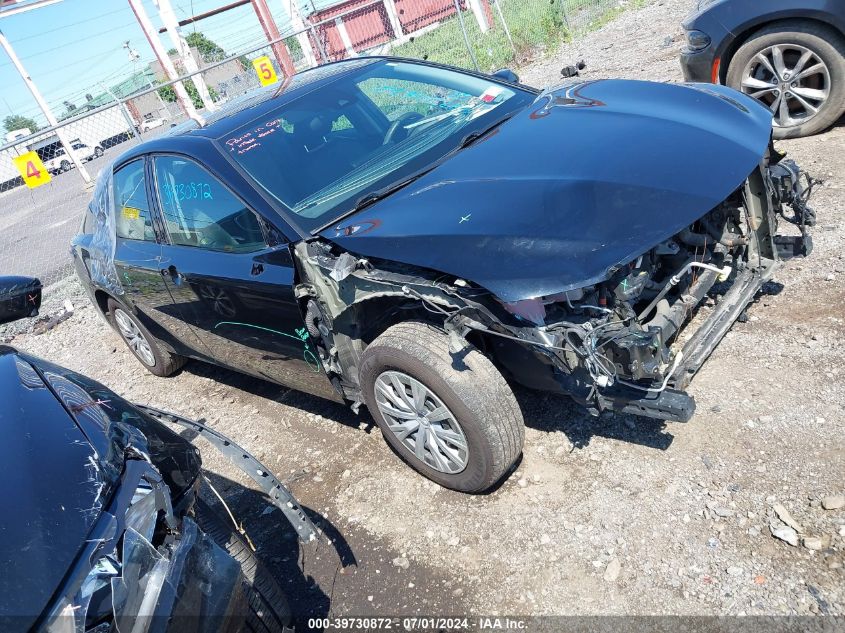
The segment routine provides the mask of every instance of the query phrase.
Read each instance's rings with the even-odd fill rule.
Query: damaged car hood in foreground
[[[99,512],[89,509],[99,509],[102,485],[95,463],[96,453],[79,428],[31,367],[16,355],[4,353],[0,347],[0,422],[4,435],[0,448],[3,471],[4,500],[0,529],[4,541],[3,550],[11,553],[7,559],[4,555],[2,578],[3,612],[31,615],[30,625],[45,607],[82,546]]]
[[[771,133],[771,114],[750,98],[721,86],[662,84],[622,80],[581,81],[538,96],[535,102],[482,139],[463,150],[405,188],[323,231],[320,235],[361,256],[382,258],[453,274],[483,286],[507,302],[560,292],[605,280],[616,266],[626,263],[696,221],[738,188],[764,155]]]

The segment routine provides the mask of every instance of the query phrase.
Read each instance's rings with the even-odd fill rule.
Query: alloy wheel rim
[[[768,47],[757,54],[746,66],[743,72],[741,86],[742,92],[758,100],[773,113],[775,127],[790,127],[805,123],[816,116],[825,104],[830,94],[830,73],[826,63],[813,51],[797,44],[782,44]]]
[[[114,315],[119,330],[126,343],[145,364],[151,367],[155,366],[156,360],[151,348],[145,336],[138,327],[124,311],[116,309]]]
[[[468,444],[466,436],[453,414],[439,398],[421,382],[402,372],[390,370],[380,374],[375,381],[375,393],[376,403],[388,428],[406,449],[418,460],[439,472],[450,474],[457,474],[466,468],[468,460]]]

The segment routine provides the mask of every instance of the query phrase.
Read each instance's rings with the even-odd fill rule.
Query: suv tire
[[[391,448],[414,469],[444,487],[468,493],[482,492],[500,480],[514,464],[522,451],[525,430],[522,415],[512,390],[491,361],[472,345],[455,355],[450,352],[447,334],[428,323],[412,321],[393,325],[368,346],[362,356],[360,379],[366,404]]]
[[[827,97],[822,101],[808,101],[818,111],[805,122],[786,126],[776,125],[773,130],[774,137],[779,139],[801,137],[819,133],[834,124],[845,111],[845,39],[831,28],[811,22],[797,20],[773,24],[758,31],[736,51],[729,64],[726,80],[727,85],[748,94],[758,93],[760,102],[767,106],[773,105],[775,97],[771,90],[756,90],[762,86],[743,86],[743,81],[750,64],[759,63],[758,55],[771,50],[773,46],[779,46],[792,56],[792,61],[785,60],[786,70],[794,68],[796,63],[795,59],[801,51],[810,51],[814,56],[802,70],[806,71],[816,59],[825,65],[829,81]],[[786,93],[796,86],[788,80],[782,81],[778,89]],[[823,74],[816,73],[802,81],[817,82],[823,80]],[[810,111],[800,105],[796,97],[791,96],[788,102],[806,112]],[[767,82],[771,73],[765,68],[759,68],[757,72],[765,76],[762,80]],[[814,87],[799,85],[799,89],[808,90]]]

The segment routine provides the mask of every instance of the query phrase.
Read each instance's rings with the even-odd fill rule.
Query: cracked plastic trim
[[[155,418],[161,421],[176,424],[194,431],[206,439],[235,465],[256,482],[269,497],[272,503],[281,510],[303,542],[310,542],[319,538],[319,532],[292,494],[272,473],[251,454],[228,437],[203,424],[150,406],[135,404],[134,406]]]

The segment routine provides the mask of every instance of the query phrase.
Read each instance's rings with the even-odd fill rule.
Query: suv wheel
[[[142,364],[153,374],[162,377],[170,376],[183,366],[187,362],[185,358],[170,352],[163,348],[136,317],[123,307],[112,299],[108,299],[109,317],[113,325],[129,349]]]
[[[70,162],[66,160],[62,160],[60,164],[60,172],[68,172],[71,168],[71,164]]]
[[[481,492],[493,485],[509,470],[521,453],[524,440],[524,425],[521,413],[513,393],[501,374],[487,357],[473,347],[457,355],[450,353],[446,334],[431,325],[420,322],[405,322],[391,327],[366,348],[362,357],[360,377],[366,403],[389,445],[414,469],[442,486],[468,493]]]
[[[94,150],[94,157],[98,158],[103,156],[104,152],[104,151],[101,147],[97,146]]]
[[[770,109],[774,118],[774,137],[789,138],[811,135],[823,131],[834,123],[845,111],[845,42],[839,34],[826,27],[808,22],[781,22],[762,29],[739,48],[730,62],[726,84],[753,97]]]

